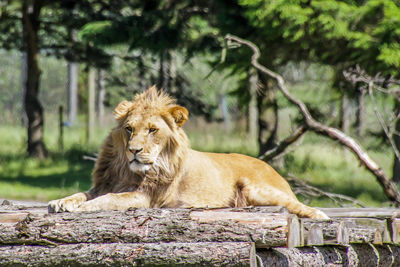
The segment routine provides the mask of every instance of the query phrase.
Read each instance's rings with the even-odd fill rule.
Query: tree
[[[44,122],[43,115],[43,109],[39,100],[39,88],[40,72],[38,59],[39,55],[38,36],[40,25],[39,17],[43,6],[43,2],[39,0],[33,0],[30,4],[23,2],[22,7],[23,41],[26,54],[27,64],[27,75],[24,101],[25,109],[28,119],[28,155],[39,158],[45,158],[47,155],[47,151],[43,139],[43,126]]]
[[[19,1],[15,0],[5,5],[0,5],[0,28],[2,32],[0,39],[0,46],[7,49],[17,49],[26,52],[27,73],[24,100],[25,111],[27,116],[27,134],[28,138],[27,149],[29,156],[36,157],[41,159],[47,156],[47,150],[43,140],[44,121],[43,114],[43,109],[39,99],[40,79],[39,55],[41,50],[46,49],[46,52],[72,59],[90,61],[94,64],[100,65],[104,67],[108,64],[109,58],[103,51],[86,44],[74,41],[67,33],[69,32],[66,28],[78,28],[90,20],[95,13],[91,1],[81,1],[77,4],[72,1],[49,1],[41,0]],[[70,16],[70,11],[76,7],[81,11],[75,14],[80,14],[79,19]],[[107,1],[101,2],[104,6]],[[81,16],[84,12],[85,16]]]

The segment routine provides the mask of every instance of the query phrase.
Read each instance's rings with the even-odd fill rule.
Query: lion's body
[[[281,205],[287,207],[289,211],[299,215],[314,218],[328,218],[325,214],[318,210],[307,206],[299,202],[286,181],[271,167],[263,161],[243,155],[200,152],[190,149],[188,140],[181,126],[187,120],[188,114],[186,109],[175,104],[173,99],[157,91],[154,87],[136,97],[133,102],[124,101],[120,103],[114,112],[119,124],[106,139],[103,145],[93,173],[93,187],[89,192],[76,194],[66,198],[50,202],[50,207],[57,211],[125,210],[131,207],[189,207],[204,208],[235,207],[251,205]]]

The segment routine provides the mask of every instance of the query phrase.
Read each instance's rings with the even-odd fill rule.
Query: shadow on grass
[[[53,153],[49,158],[42,161],[28,158],[25,154],[9,155],[0,154],[0,181],[12,184],[22,184],[42,188],[46,191],[46,188],[62,188],[73,187],[80,191],[84,191],[90,188],[91,184],[91,174],[95,162],[83,160],[83,155],[87,155],[91,153],[77,149],[72,149],[64,153]]]

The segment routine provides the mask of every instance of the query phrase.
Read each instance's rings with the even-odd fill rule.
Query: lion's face
[[[135,172],[146,172],[151,168],[153,164],[156,164],[160,154],[165,148],[170,136],[173,135],[172,129],[170,129],[165,121],[161,116],[153,115],[135,115],[135,114],[128,117],[122,126],[122,130],[126,136],[126,151],[125,151],[131,170]]]
[[[188,112],[185,108],[175,104],[167,95],[158,93],[154,87],[142,94],[137,96],[134,101],[122,101],[113,112],[119,123],[118,129],[124,142],[124,152],[129,163],[129,166],[132,171],[138,173],[144,173],[154,167],[167,167],[165,163],[166,155],[173,153],[173,148],[176,142],[176,138],[179,133],[181,127],[188,118]]]

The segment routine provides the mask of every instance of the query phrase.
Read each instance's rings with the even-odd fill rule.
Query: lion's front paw
[[[79,205],[85,201],[86,201],[86,195],[82,193],[78,193],[76,194],[62,199],[54,200],[50,201],[48,204],[48,209],[49,213],[51,213],[66,212],[64,211],[70,212],[75,211],[75,210]]]
[[[68,211],[69,212],[73,211],[79,204],[75,200],[71,199],[61,199],[57,200],[53,200],[48,203],[48,209],[49,213],[55,213]]]

